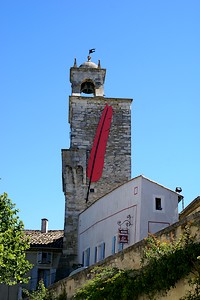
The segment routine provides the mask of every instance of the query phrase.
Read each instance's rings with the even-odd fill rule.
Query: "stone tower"
[[[70,70],[70,79],[72,90],[72,94],[69,98],[69,108],[70,138],[70,149],[62,149],[62,165],[63,191],[65,195],[65,214],[64,237],[63,254],[65,258],[66,270],[68,273],[72,270],[73,266],[77,264],[78,218],[79,213],[85,209],[103,195],[127,181],[131,178],[131,113],[130,108],[132,99],[109,98],[104,98],[104,85],[106,69],[101,68],[99,60],[98,65],[90,61],[92,57],[88,56],[88,60],[78,67],[75,58],[74,65]],[[105,132],[107,132],[107,142],[104,148],[105,154],[103,158],[104,164],[101,158],[97,170],[102,168],[102,174],[98,180],[93,182],[87,173],[88,164],[91,157],[91,151],[95,137],[98,145],[99,138],[97,132],[98,124],[104,121],[102,114],[105,107],[112,107],[112,113],[111,122]],[[94,155],[94,160],[99,160]],[[100,130],[100,136],[104,130]]]

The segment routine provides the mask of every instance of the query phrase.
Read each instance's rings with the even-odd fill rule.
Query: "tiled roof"
[[[179,217],[181,219],[190,214],[194,212],[195,211],[199,210],[200,204],[200,196],[197,197],[184,209],[180,212]]]
[[[25,234],[30,237],[31,248],[35,247],[56,248],[62,248],[63,244],[63,239],[64,231],[62,230],[50,230],[46,233],[43,233],[39,230],[25,230]]]

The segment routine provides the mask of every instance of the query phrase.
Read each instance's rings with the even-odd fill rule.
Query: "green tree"
[[[15,209],[15,203],[14,205],[5,192],[4,194],[0,195],[0,283],[4,283],[8,285],[11,285],[28,281],[28,278],[23,276],[31,269],[32,265],[26,259],[26,251],[30,246],[28,238],[25,236],[23,228],[24,228],[23,222],[19,220],[18,214],[19,210]]]
[[[39,280],[38,286],[36,291],[33,291],[31,292],[25,289],[23,291],[26,296],[31,300],[45,300],[50,299],[50,298],[49,294],[48,289],[46,289],[42,280],[40,282]]]

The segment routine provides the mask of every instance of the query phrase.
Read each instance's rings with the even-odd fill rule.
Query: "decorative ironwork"
[[[127,217],[127,219],[122,222],[123,221],[118,221],[117,224],[119,225],[120,229],[121,227],[125,222],[125,224],[127,228],[132,225],[131,221],[131,217],[130,213]]]
[[[129,231],[128,227],[132,225],[131,220],[131,215],[129,214],[126,219],[122,222],[123,221],[118,221],[117,223],[119,227],[118,232],[118,242],[122,244],[129,243]],[[123,223],[126,226],[122,227]]]

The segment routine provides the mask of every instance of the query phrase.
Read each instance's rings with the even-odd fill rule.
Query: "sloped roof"
[[[189,215],[200,210],[200,196],[197,197],[184,209],[180,212],[179,217],[180,219],[184,218],[184,217]]]
[[[59,248],[61,249],[63,245],[63,241],[64,231],[62,230],[50,230],[46,233],[43,233],[39,230],[25,230],[25,233],[30,239],[31,248],[39,247],[42,248],[42,247],[47,248],[54,248],[58,249]]]

